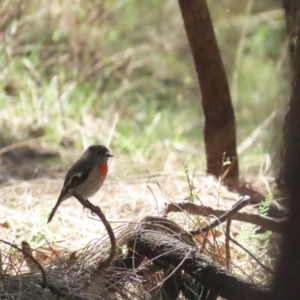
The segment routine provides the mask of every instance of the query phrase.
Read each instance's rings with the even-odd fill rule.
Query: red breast
[[[102,175],[106,177],[108,172],[108,165],[101,164],[100,166],[99,164],[99,170]]]

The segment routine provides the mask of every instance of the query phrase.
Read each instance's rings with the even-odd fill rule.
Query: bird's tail
[[[62,192],[58,199],[48,218],[48,219],[47,223],[51,222],[51,221],[59,206],[64,199],[65,201],[64,196],[65,196]]]

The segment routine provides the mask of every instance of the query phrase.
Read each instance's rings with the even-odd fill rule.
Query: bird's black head
[[[89,146],[85,152],[94,155],[104,157],[113,157],[113,155],[111,155],[109,149],[106,147],[102,145],[91,145],[93,146]]]

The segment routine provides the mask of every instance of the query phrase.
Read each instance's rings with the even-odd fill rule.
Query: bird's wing
[[[84,162],[78,161],[78,164],[75,165],[71,168],[66,176],[66,179],[65,179],[63,191],[66,192],[71,189],[74,188],[82,183],[86,180],[93,169],[94,168],[94,164],[88,164],[88,165]],[[76,169],[81,170],[76,173],[72,170]]]
[[[72,166],[68,172],[66,176],[63,188],[55,205],[55,206],[51,212],[48,219],[48,224],[52,219],[61,202],[62,202],[70,189],[74,188],[79,185],[87,179],[90,173],[93,169],[94,165],[93,163],[87,164],[83,161],[79,161]],[[75,169],[81,170],[80,172],[74,173]]]

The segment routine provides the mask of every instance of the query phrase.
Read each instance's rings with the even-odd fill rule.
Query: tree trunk
[[[283,163],[280,176],[285,186],[285,189],[288,194],[288,198],[290,206],[290,210],[287,222],[283,234],[283,240],[280,257],[276,267],[276,275],[273,282],[273,295],[270,299],[284,299],[295,300],[300,298],[300,287],[299,283],[300,273],[300,194],[300,29],[299,31],[300,23],[300,1],[293,1],[294,5],[294,16],[297,16],[296,22],[297,30],[297,37],[293,59],[293,73],[292,89],[288,111],[285,118],[284,131],[284,140]]]
[[[286,30],[288,38],[289,44],[289,49],[291,58],[293,61],[293,58],[295,50],[295,42],[297,34],[297,25],[296,27],[297,21],[297,1],[299,0],[283,0],[283,7],[285,11],[286,26]]]
[[[238,159],[236,148],[236,143],[235,120],[233,107],[231,101],[230,93],[225,71],[214,32],[212,22],[207,5],[205,0],[179,0],[179,3],[188,39],[195,65],[202,97],[202,102],[205,118],[204,133],[205,147],[207,162],[207,172],[216,176],[219,176],[226,171],[228,177],[238,178],[239,174]],[[231,165],[224,165],[222,161],[232,161]],[[224,170],[229,167],[229,170]]]

